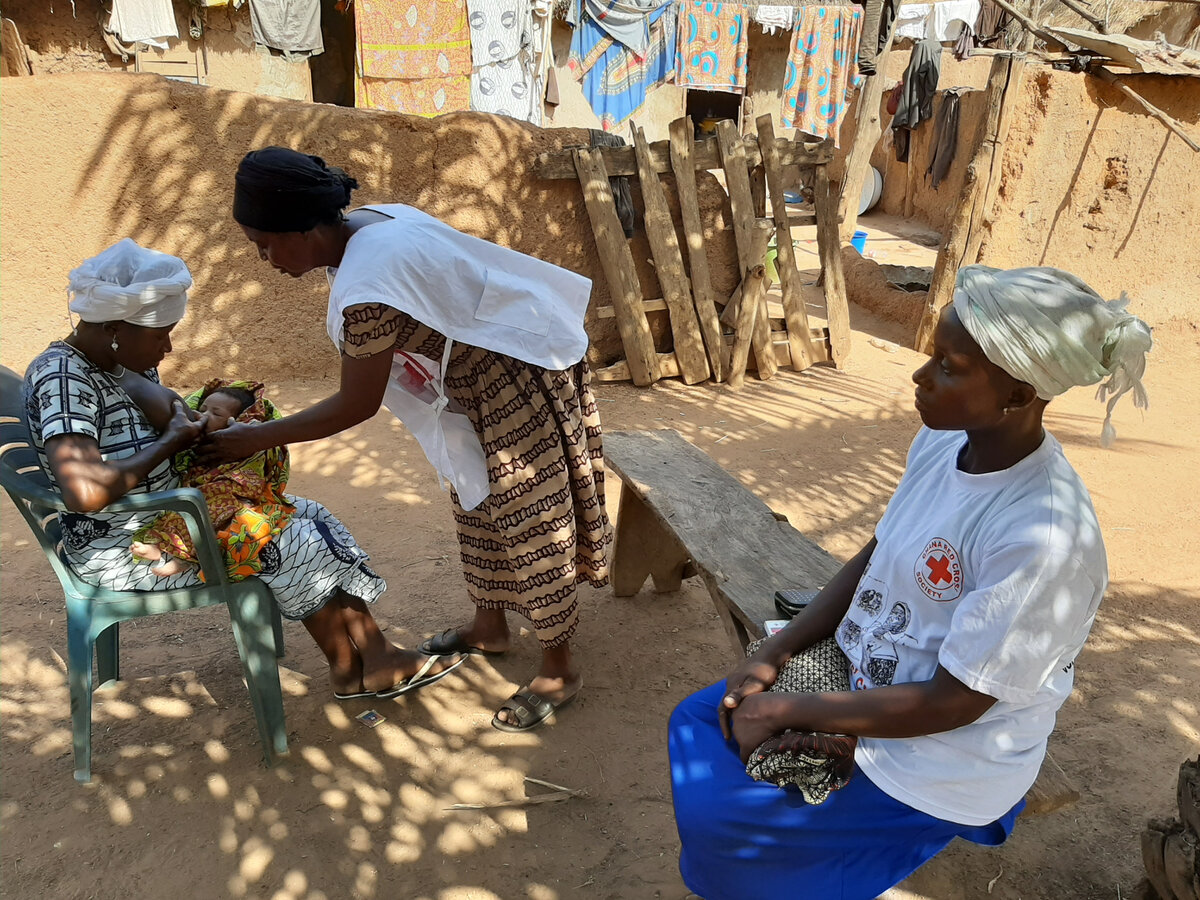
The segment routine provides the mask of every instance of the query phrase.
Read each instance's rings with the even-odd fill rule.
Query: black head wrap
[[[352,191],[358,187],[358,182],[341,169],[327,165],[321,158],[285,148],[273,146],[250,152],[243,159],[236,173],[233,214],[239,224],[261,231],[275,233],[308,231],[319,224],[337,220],[339,214],[349,204]]]

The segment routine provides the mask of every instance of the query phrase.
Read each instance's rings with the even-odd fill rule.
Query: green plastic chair
[[[282,621],[269,587],[256,577],[230,583],[202,494],[193,487],[129,495],[106,507],[106,511],[170,510],[179,513],[187,524],[208,582],[179,590],[114,592],[83,582],[68,568],[60,551],[62,536],[56,512],[68,510],[42,470],[30,441],[22,398],[22,377],[0,365],[0,482],[35,535],[62,587],[67,607],[68,667],[76,781],[91,781],[92,660],[94,647],[100,685],[119,679],[119,622],[146,616],[219,604],[228,606],[235,641],[241,658],[267,765],[288,749],[277,657],[283,655]]]

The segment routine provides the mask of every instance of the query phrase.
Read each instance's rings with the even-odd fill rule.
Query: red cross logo
[[[947,557],[943,555],[940,559],[931,556],[926,560],[925,564],[929,570],[929,578],[931,582],[935,586],[943,582],[950,584],[953,580],[951,573],[951,560]]]
[[[916,558],[913,572],[917,585],[926,596],[938,602],[949,602],[958,598],[963,592],[963,571],[958,552],[949,540],[936,537],[927,542],[922,551]]]

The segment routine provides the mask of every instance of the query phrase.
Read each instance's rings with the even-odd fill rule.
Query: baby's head
[[[211,433],[227,428],[231,420],[235,419],[256,401],[251,391],[235,387],[220,387],[208,393],[198,408],[201,413],[208,413],[210,417],[206,432]]]

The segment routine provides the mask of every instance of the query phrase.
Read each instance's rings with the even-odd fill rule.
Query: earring
[[[1004,415],[1008,415],[1011,411],[1012,410],[1008,407],[1004,407],[1002,411]]]
[[[118,341],[116,336],[114,334],[110,347],[114,353],[118,351],[119,347]]]

